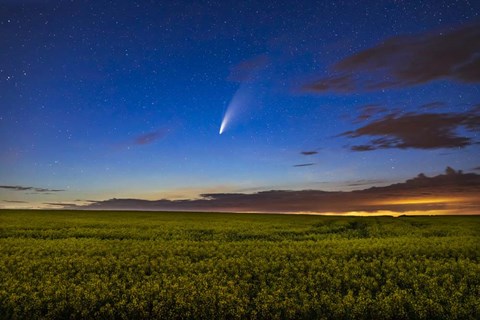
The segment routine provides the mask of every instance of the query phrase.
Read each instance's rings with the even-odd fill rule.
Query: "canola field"
[[[202,213],[47,211],[0,210],[0,319],[480,319],[480,216],[464,217],[336,217],[293,215]]]

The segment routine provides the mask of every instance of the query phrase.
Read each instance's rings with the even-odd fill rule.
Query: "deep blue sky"
[[[479,166],[478,123],[468,126],[468,119],[477,116],[480,99],[478,74],[473,74],[480,52],[472,43],[480,39],[475,31],[480,19],[480,1],[332,1],[328,2],[300,1],[82,1],[0,0],[0,185],[28,188],[4,188],[0,190],[1,207],[36,207],[51,202],[84,203],[76,200],[98,200],[127,197],[146,199],[189,198],[208,192],[249,192],[274,189],[309,189],[342,190],[386,184],[407,179],[420,173],[437,174],[448,165],[467,171]],[[377,119],[389,127],[376,135],[367,129],[340,135],[369,125]],[[380,48],[380,53],[366,51],[372,61],[347,60],[371,48]],[[218,129],[229,107],[233,116],[221,136]],[[337,85],[345,74],[359,76],[360,82]],[[448,62],[455,66],[443,72],[434,73]],[[384,42],[397,44],[394,50],[384,50]],[[382,82],[374,88],[364,87],[371,82]],[[470,63],[474,65],[461,74],[460,69]],[[392,118],[406,120],[393,124],[387,121]],[[450,49],[437,56],[438,47]],[[404,62],[412,66],[411,70],[403,70]],[[334,66],[343,60],[348,67]],[[414,78],[423,72],[426,78]]]

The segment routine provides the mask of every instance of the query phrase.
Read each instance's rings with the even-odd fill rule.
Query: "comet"
[[[238,110],[238,107],[235,107],[234,103],[235,99],[235,94],[227,108],[223,118],[221,124],[219,132],[220,136],[223,133],[227,126],[229,124],[232,117],[232,115],[237,108]]]
[[[224,132],[225,128],[228,123],[230,119],[229,113],[228,112],[228,108],[227,110],[227,114],[226,112],[221,123],[220,129],[219,132],[220,135]]]
[[[225,112],[220,126],[219,132],[220,136],[231,124],[232,120],[237,118],[248,109],[249,105],[251,105],[253,94],[253,87],[249,84],[243,84],[236,92],[229,103]]]

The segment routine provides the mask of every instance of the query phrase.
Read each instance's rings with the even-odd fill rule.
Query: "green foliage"
[[[480,319],[480,217],[373,217],[369,218],[278,215],[129,212],[35,211],[5,211],[0,211],[0,319],[7,319],[261,319]]]

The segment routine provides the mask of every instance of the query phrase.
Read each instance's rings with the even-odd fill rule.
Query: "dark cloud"
[[[356,146],[352,146],[351,149],[353,151],[371,151],[376,150],[375,147],[368,145],[354,145]]]
[[[50,192],[47,192],[43,191],[45,192],[29,192],[25,193],[31,195],[36,194],[49,195],[54,193]]]
[[[314,163],[306,163],[302,164],[298,164],[292,166],[294,167],[301,167],[312,166],[316,164]]]
[[[266,67],[266,66],[270,61],[269,57],[265,54],[261,54],[250,59],[243,61],[230,69],[230,73],[227,79],[231,81],[240,82],[245,82],[253,80],[253,79],[258,71]]]
[[[302,155],[306,155],[306,156],[318,154],[318,152],[316,151],[302,151],[301,153]]]
[[[473,168],[472,170],[476,171],[480,171],[480,166]]]
[[[12,203],[29,203],[25,201],[14,200],[3,200],[3,202]]]
[[[143,145],[152,143],[157,140],[164,138],[168,133],[168,129],[160,129],[155,131],[144,134],[139,136],[134,139],[134,144],[139,145]]]
[[[464,26],[450,32],[438,32],[407,36],[398,36],[391,38],[376,46],[360,52],[346,58],[333,65],[330,76],[305,85],[304,89],[308,91],[319,92],[333,91],[338,92],[352,92],[404,87],[421,84],[440,79],[449,79],[465,83],[478,83],[480,79],[480,23]]]
[[[61,192],[66,190],[60,189],[53,189],[41,188],[33,187],[27,186],[29,187],[21,186],[16,186],[4,185],[0,185],[0,189],[4,189],[16,191],[33,191],[36,193],[41,193],[45,194],[53,192]]]
[[[34,189],[31,187],[14,186],[0,186],[0,188],[4,189],[8,189],[18,191],[22,191]]]
[[[480,175],[470,173],[466,174],[450,169],[446,174],[430,177],[421,174],[414,178],[404,182],[382,187],[372,187],[367,189],[344,192],[337,191],[329,192],[318,190],[303,190],[299,191],[285,190],[274,190],[251,193],[216,193],[202,194],[200,199],[186,200],[157,200],[153,201],[137,199],[112,199],[93,203],[82,206],[64,206],[64,208],[97,210],[143,210],[188,211],[216,211],[249,212],[330,212],[340,213],[356,211],[375,212],[381,210],[390,210],[396,212],[431,210],[453,210],[457,213],[480,211]],[[372,181],[358,181],[359,184],[363,183],[368,184]]]
[[[355,122],[360,122],[368,120],[373,117],[379,114],[387,111],[387,109],[378,104],[370,104],[359,107],[359,109],[360,113],[356,119]]]
[[[474,137],[466,136],[466,132],[472,132],[480,130],[480,111],[473,109],[463,113],[392,113],[386,114],[355,130],[342,133],[341,136],[345,136],[350,138],[371,137],[378,137],[365,144],[351,146],[351,150],[356,151],[368,151],[393,148],[405,149],[409,148],[426,149],[449,148],[462,148],[477,143]],[[464,129],[465,133],[459,133],[460,129]]]
[[[52,206],[56,207],[58,207],[61,209],[76,209],[81,207],[74,203],[70,203],[52,202],[47,202],[42,204]]]
[[[385,180],[367,180],[363,179],[361,180],[357,180],[346,184],[346,186],[352,187],[361,186],[365,186],[377,184],[381,183],[385,183]]]

